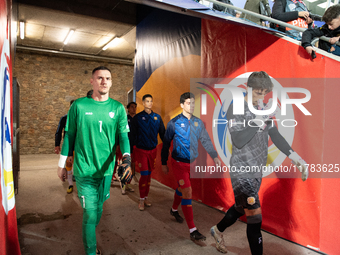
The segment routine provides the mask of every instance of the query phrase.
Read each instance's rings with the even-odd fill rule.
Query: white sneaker
[[[144,200],[140,200],[139,203],[139,205],[138,206],[140,211],[144,211]]]
[[[222,253],[227,253],[227,249],[224,243],[224,241],[222,233],[217,229],[216,225],[212,227],[211,226],[210,232],[211,234],[214,238],[216,242],[216,249]]]
[[[145,197],[144,204],[145,206],[150,207],[152,205],[148,199],[146,198]]]

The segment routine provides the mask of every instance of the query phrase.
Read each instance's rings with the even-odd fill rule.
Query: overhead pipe
[[[33,47],[18,45],[17,44],[16,49],[27,50],[36,52],[47,53],[56,54],[54,55],[69,56],[76,57],[86,59],[100,60],[107,61],[113,63],[128,65],[134,65],[134,64],[131,59],[125,59],[115,58],[100,56],[86,54],[69,52],[59,51],[55,50],[45,49]]]

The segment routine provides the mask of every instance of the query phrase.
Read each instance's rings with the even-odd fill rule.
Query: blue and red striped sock
[[[178,188],[177,188],[174,195],[174,199],[172,207],[173,210],[178,210],[179,205],[181,204],[182,198],[182,194],[183,193],[179,192]]]

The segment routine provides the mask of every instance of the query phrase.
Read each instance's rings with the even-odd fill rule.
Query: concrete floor
[[[97,240],[104,255],[124,254],[158,255],[162,254],[191,255],[221,254],[215,248],[214,240],[209,233],[210,227],[216,224],[223,216],[222,212],[197,202],[193,202],[194,217],[195,223],[201,232],[207,236],[207,240],[199,245],[191,241],[186,223],[178,224],[169,213],[172,203],[174,191],[153,179],[149,196],[152,206],[141,213],[138,209],[139,198],[138,185],[134,186],[136,191],[122,196],[118,182],[114,183],[111,190],[111,198],[105,202],[103,215],[97,230]],[[27,155],[21,156],[21,169],[19,177],[19,189],[16,198],[16,205],[18,221],[19,237],[22,255],[80,255],[84,253],[81,235],[82,213],[76,190],[71,194],[66,193],[68,183],[63,183],[58,179],[56,170],[59,156],[52,154],[47,155]],[[264,254],[271,255],[290,255],[319,254],[319,253],[282,239],[262,231],[264,243]],[[245,233],[247,224],[238,221],[226,231],[225,238],[230,255],[249,255],[250,253]]]

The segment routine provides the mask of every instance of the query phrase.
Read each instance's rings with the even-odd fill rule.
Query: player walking
[[[129,173],[130,159],[130,147],[127,133],[129,129],[125,110],[123,105],[117,101],[109,98],[109,91],[112,85],[111,72],[107,67],[101,66],[94,69],[92,73],[91,83],[93,87],[93,92],[92,96],[77,99],[70,108],[66,126],[66,132],[60,158],[58,165],[58,175],[61,180],[65,181],[66,175],[65,162],[70,148],[74,148],[74,173],[77,183],[78,196],[83,210],[83,215],[82,232],[84,247],[87,255],[101,254],[97,248],[96,237],[96,228],[102,216],[104,201],[110,197],[110,190],[111,182],[115,161],[115,152],[116,136],[119,136],[119,142],[121,150],[123,154],[123,164],[124,168],[119,169],[118,172],[122,182],[128,181],[127,175],[131,176],[131,170]]]
[[[137,166],[139,167],[141,176],[139,182],[140,201],[139,206],[139,210],[142,211],[146,208],[144,206],[150,207],[151,205],[147,198],[149,193],[151,181],[151,173],[154,168],[155,160],[156,159],[158,140],[157,138],[158,134],[163,142],[165,132],[165,128],[162,119],[160,115],[152,111],[153,101],[152,95],[147,94],[142,97],[144,110],[133,117],[131,121],[131,137],[133,143],[136,147],[133,151],[134,158]]]
[[[163,143],[162,154],[162,170],[166,175],[169,171],[167,163],[171,141],[173,140],[173,148],[171,161],[173,173],[178,184],[178,187],[175,192],[174,199],[170,214],[175,217],[177,222],[182,223],[183,219],[178,212],[178,208],[180,204],[190,232],[190,239],[198,241],[203,241],[207,238],[198,231],[194,223],[192,205],[192,191],[190,179],[190,164],[195,165],[195,161],[198,156],[198,141],[200,140],[203,146],[214,161],[216,165],[220,165],[220,161],[215,150],[208,134],[202,121],[193,115],[195,98],[193,94],[188,91],[180,96],[180,105],[183,109],[182,113],[173,118],[168,124]]]
[[[230,172],[232,185],[235,199],[235,203],[226,213],[223,219],[216,225],[211,228],[211,235],[215,238],[217,250],[223,253],[227,252],[222,233],[227,228],[236,222],[237,218],[245,214],[247,218],[247,235],[248,241],[252,255],[261,255],[263,252],[263,246],[261,230],[262,218],[262,213],[258,193],[262,179],[262,171],[248,172],[241,170],[248,166],[251,169],[261,169],[261,166],[266,166],[268,151],[268,143],[269,135],[276,147],[289,157],[298,167],[302,173],[302,180],[306,180],[308,176],[308,170],[305,162],[290,146],[278,131],[274,123],[270,119],[274,117],[275,113],[271,115],[261,115],[257,116],[249,110],[248,97],[252,97],[253,106],[260,110],[266,110],[271,108],[270,103],[263,107],[263,102],[264,96],[272,90],[273,85],[267,73],[263,71],[258,72],[253,72],[248,79],[247,86],[252,88],[252,95],[245,95],[244,102],[244,115],[233,115],[234,104],[230,105],[227,112],[227,116],[232,142],[232,155],[230,161],[230,167],[234,170]],[[248,126],[242,123],[250,123]]]

